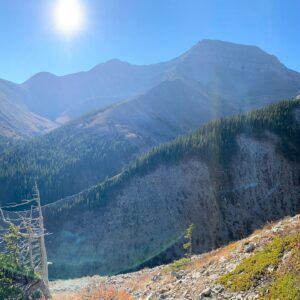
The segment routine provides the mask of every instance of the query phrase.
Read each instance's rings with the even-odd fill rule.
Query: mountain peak
[[[281,70],[286,67],[279,61],[277,57],[266,52],[256,46],[240,44],[218,40],[203,39],[182,55],[179,59],[179,61],[187,61],[194,65],[196,63],[201,64],[219,66],[228,67],[236,69],[261,70]]]
[[[254,49],[264,53],[266,53],[258,47],[254,45],[241,44],[237,43],[220,40],[212,39],[202,39],[195,45],[190,49],[197,48],[205,47],[222,48],[246,48],[254,50]]]
[[[44,81],[53,80],[58,78],[58,76],[49,72],[41,72],[37,73],[24,82],[24,84],[29,83],[33,81],[37,81],[36,80],[40,81]]]
[[[92,70],[96,70],[104,68],[120,68],[131,65],[129,63],[118,59],[111,59],[103,63],[101,63],[95,66]]]
[[[106,60],[105,64],[115,64],[115,65],[119,64],[123,65],[124,64],[128,64],[128,63],[119,59],[111,59],[107,61]]]

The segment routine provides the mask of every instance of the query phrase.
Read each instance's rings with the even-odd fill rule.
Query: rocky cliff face
[[[110,200],[105,207],[82,211],[69,217],[59,229],[48,225],[48,229],[55,233],[48,239],[49,259],[54,263],[51,268],[52,274],[64,273],[64,268],[68,268],[68,276],[77,276],[87,273],[116,273],[137,267],[157,256],[161,261],[174,258],[181,253],[180,243],[185,230],[191,223],[195,224],[194,249],[197,253],[207,251],[227,242],[247,234],[268,221],[300,212],[300,164],[288,160],[279,154],[276,147],[278,137],[266,132],[267,139],[259,140],[242,135],[237,137],[239,151],[233,157],[227,171],[226,182],[220,184],[218,170],[212,170],[205,162],[195,158],[190,158],[176,164],[160,166],[150,173],[141,177],[136,176],[115,195],[111,195]],[[46,208],[46,226],[48,221]]]

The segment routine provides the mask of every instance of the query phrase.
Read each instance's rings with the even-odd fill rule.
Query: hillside
[[[134,98],[165,81],[180,79],[186,81],[191,86],[201,86],[209,96],[210,100],[205,103],[217,103],[223,99],[227,108],[231,108],[232,113],[260,107],[266,104],[287,98],[295,97],[300,91],[300,74],[288,69],[274,56],[269,54],[254,46],[241,45],[227,42],[211,40],[203,40],[178,57],[166,62],[151,65],[139,66],[117,60],[113,60],[100,64],[88,71],[62,76],[58,76],[45,72],[38,73],[24,83],[19,85],[7,82],[3,89],[0,83],[0,89],[12,103],[21,103],[31,111],[46,118],[64,123],[92,110],[101,109],[118,102]]]
[[[201,128],[193,134],[181,137],[171,143],[157,147],[134,163],[118,175],[93,188],[45,207],[45,219],[48,230],[53,233],[48,239],[49,258],[53,263],[50,271],[53,277],[78,276],[97,273],[112,274],[140,267],[145,264],[155,264],[173,259],[183,254],[180,246],[185,228],[192,223],[196,225],[194,247],[197,253],[204,252],[247,234],[268,221],[277,219],[300,211],[299,192],[299,100],[281,102],[257,111],[211,122]]]
[[[35,114],[20,106],[10,101],[4,96],[2,95],[0,90],[0,137],[4,138],[13,139],[18,139],[40,135],[48,132],[52,130],[58,126],[53,122]]]
[[[289,217],[279,222],[271,223],[256,231],[250,236],[213,251],[200,255],[193,256],[191,262],[187,260],[127,274],[108,277],[95,276],[62,281],[62,280],[51,282],[51,288],[54,300],[63,300],[72,299],[76,300],[87,299],[121,300],[146,299],[150,300],[163,299],[268,299],[286,299],[295,300],[300,298],[300,280],[299,275],[300,267],[299,263],[300,249],[295,243],[299,243],[300,215]],[[269,253],[272,253],[272,260],[271,264]]]
[[[203,98],[206,103],[210,99],[205,93],[191,87],[181,80],[175,80],[162,83],[145,94],[134,99],[85,116],[53,131],[49,134],[8,149],[0,159],[0,204],[9,201],[18,201],[29,196],[34,179],[37,178],[44,203],[49,203],[79,192],[117,173],[132,160],[152,147],[168,141],[197,128],[205,122],[213,118],[216,112],[204,105]]]
[[[209,120],[222,116],[230,115],[237,111],[237,106],[227,103],[225,99],[219,98],[212,101],[211,95],[201,85],[184,80],[177,80],[163,82],[134,99],[113,105],[103,110],[90,113],[42,137],[17,146],[8,150],[0,159],[0,203],[4,204],[8,201],[17,201],[30,196],[33,182],[37,177],[44,203],[49,203],[74,194],[116,174],[131,161],[155,146],[170,141],[178,136],[194,130]]]

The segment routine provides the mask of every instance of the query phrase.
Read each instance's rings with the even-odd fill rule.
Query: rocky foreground
[[[132,273],[108,277],[95,276],[69,280],[59,280],[51,283],[51,289],[54,299],[102,299],[107,300],[118,299],[122,300],[137,299],[240,299],[300,299],[300,215],[292,216],[276,223],[268,224],[262,229],[256,231],[249,237],[208,253],[194,256],[190,259],[182,259],[171,264],[143,270]]]

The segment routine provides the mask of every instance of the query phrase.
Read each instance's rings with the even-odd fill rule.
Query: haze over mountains
[[[46,73],[37,74],[22,85],[28,92],[24,101],[27,106],[36,113],[53,120],[63,116],[70,117],[78,116],[91,109],[102,108],[110,104],[130,98],[145,92],[150,88],[166,80],[182,79],[192,84],[199,85],[215,98],[223,100],[239,106],[238,109],[244,109],[244,101],[249,102],[249,106],[262,101],[267,102],[271,97],[274,101],[284,98],[294,96],[299,91],[300,79],[299,73],[288,70],[275,57],[264,52],[257,47],[240,45],[216,41],[204,40],[199,43],[182,55],[168,62],[145,66],[136,66],[117,60],[112,60],[97,66],[89,71],[59,77]]]
[[[144,66],[138,66],[117,60],[112,60],[102,64],[98,65],[89,71],[62,76],[57,76],[45,72],[37,74],[22,84],[15,84],[5,81],[0,82],[0,90],[3,97],[13,105],[18,105],[37,115],[59,123],[64,123],[92,110],[101,109],[118,102],[133,99],[143,94],[147,94],[149,90],[165,81],[181,80],[192,89],[196,90],[205,95],[202,100],[202,104],[210,105],[217,116],[251,109],[282,99],[296,96],[300,90],[300,74],[287,68],[274,56],[268,54],[254,46],[248,46],[212,40],[203,40],[182,55],[167,62]],[[36,127],[42,128],[54,125],[45,120],[45,124]],[[7,135],[6,131],[1,130],[0,135]],[[31,123],[36,122],[34,116]]]
[[[208,96],[178,80],[164,82],[134,100],[115,105],[103,111],[95,112],[73,121],[37,139],[28,141],[7,150],[0,159],[0,200],[9,199],[16,201],[26,198],[35,178],[39,177],[39,186],[44,203],[52,202],[80,191],[104,179],[115,174],[132,160],[152,147],[168,141],[197,128],[206,121],[213,117],[215,112],[209,106],[205,106],[202,100],[209,102]]]
[[[45,133],[57,127],[55,123],[45,118],[35,114],[30,111],[22,105],[18,104],[18,101],[11,101],[8,96],[5,95],[6,93],[4,84],[0,82],[0,137],[14,138],[25,137],[31,137],[43,133]],[[10,99],[12,96],[10,94]]]
[[[69,196],[102,181],[105,177],[114,175],[131,161],[155,146],[173,139],[178,136],[194,130],[209,120],[266,105],[283,98],[295,97],[300,89],[300,74],[286,68],[274,57],[253,46],[245,46],[221,41],[203,40],[181,56],[165,63],[146,66],[136,66],[116,60],[101,64],[89,71],[60,77],[47,73],[37,74],[23,84],[17,85],[7,82],[2,82],[0,87],[5,98],[0,98],[2,107],[8,101],[13,104],[6,107],[5,115],[17,117],[11,130],[20,136],[42,133],[58,125],[55,120],[64,122],[75,116],[79,116],[92,108],[102,108],[76,119],[35,140],[26,142],[7,151],[0,159],[0,202],[17,201],[29,195],[34,179],[38,176],[43,202],[48,203]],[[4,118],[2,118],[2,135],[9,136],[5,127]],[[25,129],[23,119],[31,131]]]

